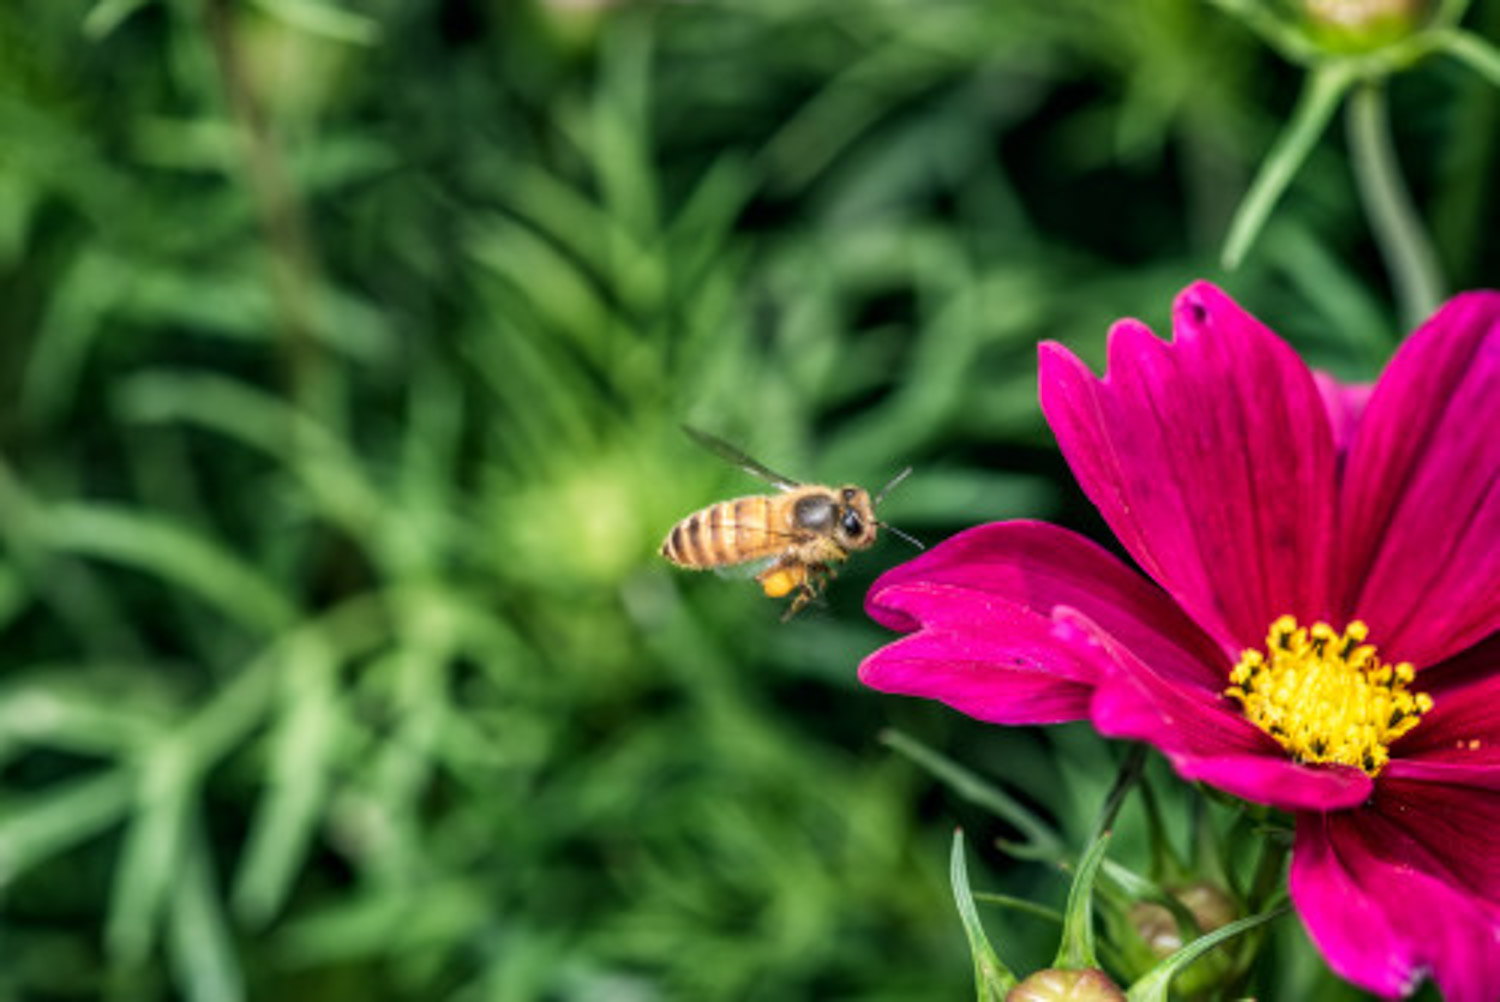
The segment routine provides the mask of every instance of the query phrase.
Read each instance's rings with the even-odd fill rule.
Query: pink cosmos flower
[[[1451,1002],[1500,1000],[1500,292],[1469,293],[1450,301],[1403,345],[1374,387],[1347,386],[1311,371],[1286,344],[1211,284],[1198,283],[1178,296],[1171,343],[1128,319],[1110,331],[1108,374],[1100,380],[1060,344],[1040,346],[1041,406],[1076,477],[1144,576],[1080,535],[1038,522],[1004,522],[968,530],[877,579],[867,599],[868,614],[893,629],[914,632],[869,656],[859,674],[874,689],[936,699],[981,720],[1017,725],[1089,718],[1103,734],[1151,742],[1182,775],[1296,816],[1289,892],[1310,934],[1336,973],[1379,995],[1398,998],[1430,975]]]

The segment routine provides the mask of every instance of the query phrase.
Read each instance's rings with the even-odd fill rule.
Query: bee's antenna
[[[878,525],[882,528],[887,530],[913,546],[920,551],[924,551],[926,546],[914,537],[896,527],[882,521]]]
[[[874,500],[874,504],[878,506],[887,494],[912,473],[912,467],[908,466],[895,475],[890,481],[885,484],[877,494]]]
[[[908,466],[899,472],[884,485],[874,498],[873,506],[878,506],[888,494],[892,490],[912,473],[912,467]],[[914,537],[895,527],[886,522],[876,522],[879,526],[890,531],[919,550],[925,550],[925,546]]]

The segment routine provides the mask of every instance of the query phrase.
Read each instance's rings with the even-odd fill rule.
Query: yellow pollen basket
[[[1351,622],[1341,636],[1323,621],[1305,629],[1289,614],[1274,621],[1267,636],[1266,653],[1247,649],[1233,669],[1225,695],[1240,701],[1246,718],[1278,741],[1298,762],[1349,764],[1374,777],[1389,760],[1388,745],[1415,727],[1434,704],[1429,694],[1408,691],[1416,675],[1411,663],[1384,664],[1377,658],[1375,645],[1364,644],[1368,631],[1363,622]]]

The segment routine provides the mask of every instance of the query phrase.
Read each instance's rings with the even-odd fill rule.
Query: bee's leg
[[[817,596],[817,591],[810,583],[804,582],[797,590],[796,595],[781,616],[781,623],[789,622],[803,608]]]
[[[809,603],[817,599],[826,584],[826,580],[831,574],[831,569],[827,564],[807,564],[805,576],[797,589],[797,594],[782,616],[782,622],[787,622]]]

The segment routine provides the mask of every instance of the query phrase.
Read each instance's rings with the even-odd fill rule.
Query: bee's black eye
[[[862,522],[858,515],[852,511],[846,511],[842,517],[841,522],[841,526],[845,533],[853,537],[857,537],[862,534],[863,526]]]

